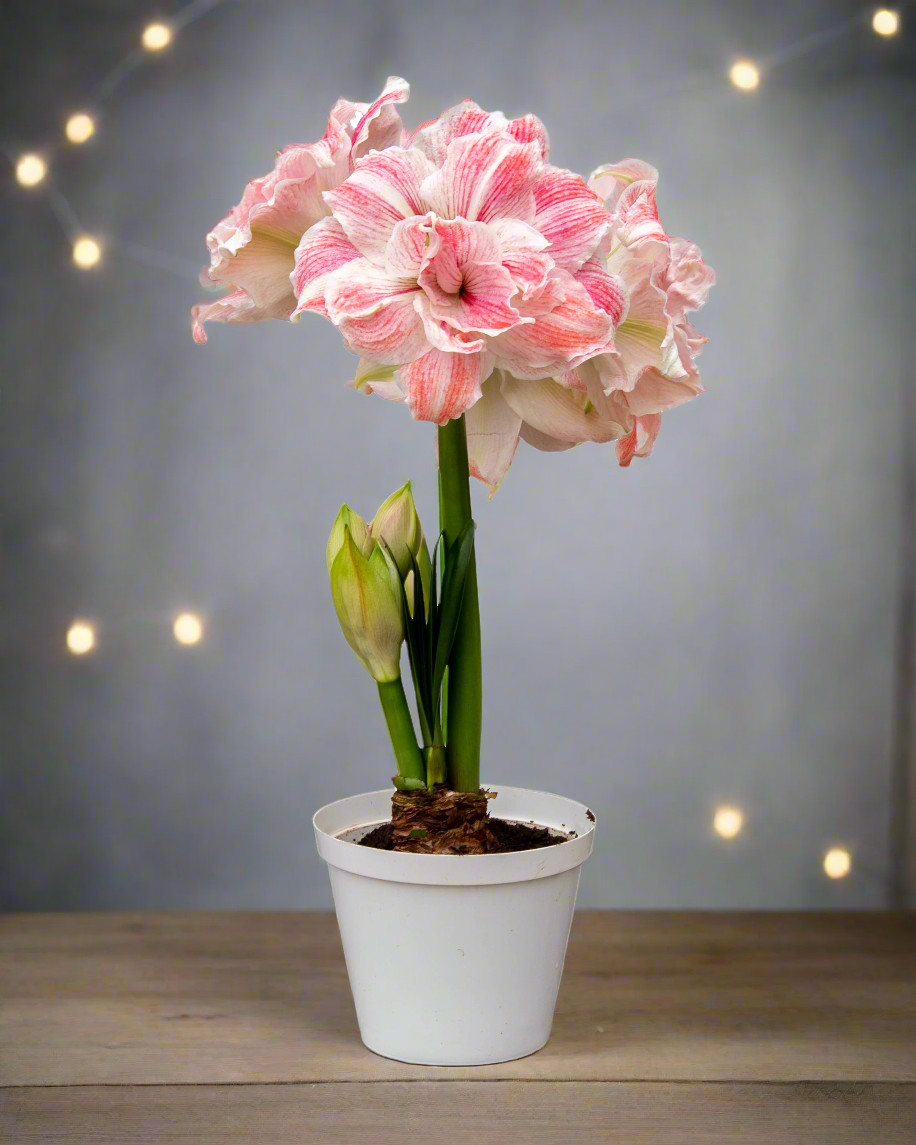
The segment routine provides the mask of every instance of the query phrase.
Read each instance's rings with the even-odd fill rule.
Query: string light
[[[733,839],[739,834],[743,826],[744,818],[743,814],[738,808],[723,806],[716,810],[713,821],[714,830],[719,836],[725,839]]]
[[[733,85],[742,90],[749,91],[756,89],[759,85],[760,79],[759,70],[755,64],[748,60],[742,60],[733,64],[729,72],[729,77]]]
[[[149,51],[158,51],[164,49],[172,41],[172,31],[167,25],[160,23],[152,23],[145,28],[142,35],[142,46]]]
[[[831,848],[825,855],[823,862],[823,868],[828,877],[832,879],[839,879],[845,877],[851,869],[851,857],[848,851],[842,848]]]
[[[192,613],[182,613],[174,620],[173,631],[176,641],[184,645],[193,645],[198,643],[203,635],[203,626],[199,617]]]
[[[66,636],[66,644],[69,651],[75,655],[85,655],[94,649],[96,641],[95,631],[92,625],[84,621],[75,621],[68,630]]]
[[[43,181],[47,172],[46,162],[37,154],[30,153],[21,156],[16,165],[16,179],[23,186],[32,187]]]
[[[97,240],[89,236],[81,236],[74,242],[72,254],[75,265],[81,269],[89,269],[97,265],[101,258],[101,248]]]
[[[96,127],[94,120],[88,113],[80,112],[70,116],[65,125],[65,133],[68,140],[73,143],[80,144],[87,141],[95,133]]]
[[[872,22],[873,29],[877,34],[887,37],[895,35],[899,29],[900,22],[898,14],[894,11],[886,9],[879,9],[874,14]]]

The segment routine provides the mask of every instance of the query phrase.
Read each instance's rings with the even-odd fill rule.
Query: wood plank
[[[467,1141],[479,1145],[705,1145],[864,1145],[912,1145],[916,1135],[916,1087],[907,1085],[858,1084],[712,1084],[545,1082],[405,1082],[230,1086],[26,1088],[0,1093],[6,1112],[0,1114],[0,1142],[21,1145],[46,1141],[152,1145],[249,1145],[254,1141],[285,1145],[399,1145],[414,1138],[436,1145]]]
[[[552,1040],[544,1050],[522,1061],[495,1066],[444,1069],[405,1065],[375,1056],[360,1043],[334,916],[311,913],[6,916],[0,919],[0,1084],[316,1082],[447,1078],[573,1080],[721,1081],[916,1081],[916,916],[905,914],[706,914],[584,912],[576,916]]]

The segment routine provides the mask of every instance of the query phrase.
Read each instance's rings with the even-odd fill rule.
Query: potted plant
[[[588,180],[549,164],[547,130],[533,114],[511,120],[466,101],[410,133],[394,106],[407,100],[408,84],[394,76],[372,105],[337,101],[322,141],[281,150],[271,173],[248,184],[240,202],[208,235],[210,281],[227,292],[193,311],[193,336],[204,343],[203,323],[293,319],[311,310],[331,320],[359,359],[352,387],[406,405],[416,420],[436,423],[440,513],[438,539],[430,550],[408,483],[384,501],[370,522],[344,504],[333,525],[327,549],[331,596],[346,639],[375,681],[397,764],[392,788],[346,798],[318,810],[313,822],[320,855],[327,861],[363,1041],[379,1054],[425,1064],[474,1064],[510,1060],[541,1048],[549,1034],[582,864],[591,852],[596,819],[588,808],[564,796],[481,783],[480,746],[482,707],[480,620],[469,475],[497,490],[521,440],[549,453],[587,442],[614,442],[621,467],[652,452],[662,413],[702,392],[694,359],[704,341],[685,316],[703,303],[714,277],[693,243],[667,235],[656,210],[656,170],[634,158],[598,168]],[[411,711],[400,671],[406,643],[416,716]]]

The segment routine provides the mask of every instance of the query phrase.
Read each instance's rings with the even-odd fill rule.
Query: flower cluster
[[[662,413],[703,391],[694,359],[705,341],[685,317],[704,303],[714,277],[694,243],[667,235],[657,216],[655,168],[635,159],[597,168],[589,180],[549,163],[547,130],[533,115],[511,120],[467,100],[409,134],[394,107],[408,98],[408,84],[393,76],[373,105],[337,101],[321,142],[282,150],[272,173],[249,184],[239,205],[207,236],[211,257],[207,280],[233,287],[223,298],[194,310],[194,338],[204,342],[203,322],[293,318],[312,310],[331,320],[359,361],[352,386],[407,405],[414,418],[442,424],[465,413],[470,472],[495,489],[511,464],[520,438],[545,451],[563,450],[585,441],[615,441],[620,465],[651,453]]]

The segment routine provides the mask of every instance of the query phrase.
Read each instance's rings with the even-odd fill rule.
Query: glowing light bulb
[[[191,613],[182,613],[174,620],[173,631],[176,641],[185,645],[196,645],[203,637],[203,626],[199,617]]]
[[[96,641],[94,627],[85,621],[75,621],[66,633],[66,642],[68,650],[75,655],[83,655],[91,651],[95,646]]]
[[[737,836],[743,827],[744,817],[742,812],[738,808],[722,806],[716,810],[713,821],[714,830],[719,836],[725,839],[731,839]]]
[[[746,60],[735,62],[729,72],[729,77],[734,86],[742,90],[748,91],[756,89],[759,85],[760,79],[759,69],[753,62]]]
[[[95,133],[96,127],[94,120],[88,113],[81,112],[70,115],[65,126],[65,134],[70,142],[80,144],[88,140]]]
[[[900,22],[898,14],[894,11],[886,9],[880,9],[875,12],[873,17],[872,24],[873,29],[877,34],[887,37],[895,35],[899,31]]]
[[[30,153],[21,156],[16,165],[16,179],[23,186],[34,186],[43,181],[47,173],[47,167],[45,161],[38,155]]]
[[[826,854],[823,861],[823,869],[829,878],[838,879],[845,877],[851,869],[851,857],[848,851],[842,848],[832,848]]]
[[[167,25],[160,23],[152,23],[145,28],[142,35],[142,46],[149,51],[159,51],[168,46],[172,39],[172,31]]]
[[[76,266],[82,269],[89,269],[97,265],[101,257],[101,249],[99,243],[93,238],[89,236],[82,236],[76,240],[73,246],[73,260]]]

